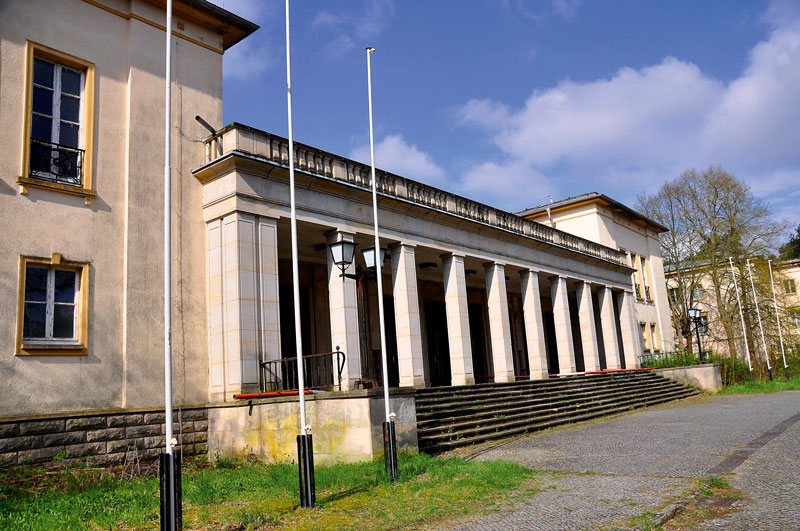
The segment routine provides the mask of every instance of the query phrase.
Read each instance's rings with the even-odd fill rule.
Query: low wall
[[[62,465],[81,459],[87,459],[101,465],[112,465],[139,460],[154,460],[165,446],[165,415],[163,409],[130,409],[126,410],[85,411],[77,413],[0,418],[0,466],[11,466],[32,464],[43,465],[47,464]],[[186,455],[201,454],[207,452],[207,408],[203,406],[193,406],[174,411],[174,433],[179,442],[179,449]]]
[[[719,364],[699,364],[690,366],[655,369],[656,373],[675,381],[696,387],[704,391],[713,392],[717,392],[722,388],[721,371]]]
[[[299,401],[297,397],[284,397],[231,404],[222,404],[208,407],[208,449],[211,458],[253,456],[265,462],[295,462],[297,458],[296,438],[299,425]],[[383,455],[382,423],[385,418],[382,389],[371,389],[342,392],[323,393],[306,396],[306,421],[312,428],[315,464],[325,464],[369,460]],[[418,451],[414,390],[392,390],[389,410],[395,413],[398,450]]]

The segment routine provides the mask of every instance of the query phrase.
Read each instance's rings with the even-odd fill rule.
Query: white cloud
[[[491,100],[470,100],[455,112],[457,124],[477,126],[486,132],[501,155],[502,164],[493,166],[479,160],[463,174],[462,186],[478,181],[474,175],[482,170],[508,169],[507,175],[500,171],[493,177],[495,192],[488,191],[490,199],[518,209],[538,201],[519,198],[520,173],[529,172],[532,187],[547,181],[541,175],[549,175],[559,198],[593,190],[607,192],[629,202],[642,190],[657,188],[663,180],[676,177],[684,168],[719,164],[747,181],[755,191],[783,212],[781,201],[798,188],[800,164],[800,22],[795,18],[777,27],[750,51],[748,64],[740,76],[727,84],[701,71],[697,65],[671,57],[641,69],[622,68],[610,78],[581,83],[565,80],[548,89],[534,91],[521,108],[513,109],[503,102]],[[794,218],[800,221],[800,208]]]
[[[351,13],[322,11],[315,16],[311,27],[321,32],[328,31],[328,52],[335,57],[341,57],[353,49],[357,44],[365,46],[371,44],[370,41],[378,37],[385,27],[389,18],[394,14],[394,0],[368,0],[362,15],[355,15]]]
[[[375,144],[375,151],[376,167],[396,174],[434,186],[442,186],[446,174],[441,167],[436,164],[428,153],[422,151],[415,145],[407,143],[401,135],[396,134],[387,136]],[[370,157],[369,144],[354,149],[349,155],[350,158],[370,165]]]

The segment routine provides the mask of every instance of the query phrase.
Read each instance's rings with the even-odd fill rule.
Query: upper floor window
[[[793,279],[788,279],[784,280],[785,288],[786,293],[796,293],[796,287],[795,280]]]
[[[44,188],[86,197],[87,205],[95,194],[92,190],[92,162],[94,91],[94,65],[64,53],[28,41],[26,50],[27,56],[27,78],[25,100],[25,133],[21,173],[17,180],[22,187],[22,194],[28,193],[28,187]]]
[[[88,317],[88,264],[61,261],[60,255],[53,255],[52,259],[45,259],[22,257],[20,276],[20,309],[18,339],[18,352],[22,354],[82,354],[86,352],[86,341]]]
[[[691,294],[692,300],[701,300],[705,298],[705,291],[702,287],[698,286],[696,286],[692,288]]]
[[[84,73],[59,63],[35,56],[33,68],[32,105],[30,147],[30,176],[72,186],[82,187],[82,164],[85,152],[82,148],[81,135],[81,113],[83,89],[85,81]]]
[[[800,327],[800,310],[796,309],[794,310],[790,310],[788,313],[789,319],[791,324],[795,327]]]

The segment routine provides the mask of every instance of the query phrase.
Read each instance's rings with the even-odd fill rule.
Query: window
[[[654,351],[658,351],[659,350],[658,345],[658,340],[656,324],[651,322],[650,327],[651,334],[652,340],[652,347]]]
[[[784,282],[785,290],[787,294],[796,293],[796,289],[795,280],[793,279],[786,279]]]
[[[788,313],[789,319],[791,324],[795,327],[800,327],[800,310],[796,309],[794,310],[790,310]]]
[[[705,298],[705,291],[702,287],[698,286],[694,286],[692,289],[691,296],[692,300],[701,300]]]
[[[679,288],[670,288],[669,291],[669,296],[670,300],[674,303],[677,303],[679,299],[679,292],[680,294]]]
[[[24,148],[21,174],[17,179],[26,194],[28,187],[47,188],[85,197],[88,205],[95,194],[91,189],[94,71],[92,64],[29,41],[27,49],[27,69]]]
[[[25,257],[21,258],[20,277],[18,340],[18,354],[86,354],[88,283],[88,264],[62,261],[60,255],[56,254],[50,259],[45,259]]]
[[[651,351],[651,347],[650,340],[648,332],[648,327],[646,323],[640,323],[641,332],[645,351]]]

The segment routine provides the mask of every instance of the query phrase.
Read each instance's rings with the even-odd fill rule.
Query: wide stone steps
[[[549,380],[424,389],[417,392],[417,428],[420,451],[436,453],[450,449],[511,436],[564,424],[578,422],[690,396],[697,394],[697,390],[671,381],[648,371],[629,371],[562,378]]]

